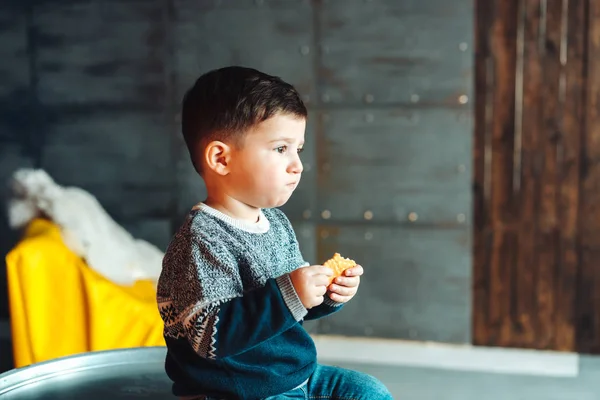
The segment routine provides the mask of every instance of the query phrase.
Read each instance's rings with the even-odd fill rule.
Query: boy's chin
[[[269,202],[269,204],[261,208],[275,208],[280,207],[286,204],[289,200],[291,196],[289,196],[289,197],[281,199],[279,199]]]
[[[284,206],[287,202],[287,200],[285,201],[273,202],[261,208],[276,208]]]
[[[244,203],[253,207],[263,209],[273,208],[280,207],[286,204],[290,200],[292,193],[288,194],[285,194],[277,196],[273,196],[269,198],[264,198],[266,197],[261,198],[258,196],[251,200],[244,201]]]

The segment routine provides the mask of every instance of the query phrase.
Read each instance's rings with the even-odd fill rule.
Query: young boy
[[[208,194],[205,201],[195,206],[174,237],[165,255],[157,293],[158,308],[165,325],[164,334],[168,350],[164,369],[173,382],[173,393],[183,399],[365,399],[374,400],[393,399],[387,389],[373,377],[357,372],[317,364],[315,344],[302,326],[303,320],[316,319],[335,312],[356,294],[363,268],[357,265],[328,287],[331,270],[320,265],[308,265],[303,258],[290,222],[277,207],[285,204],[299,183],[303,167],[299,157],[303,147],[307,111],[296,90],[280,79],[249,68],[228,67],[205,73],[185,95],[182,112],[182,131],[194,166],[205,182]]]

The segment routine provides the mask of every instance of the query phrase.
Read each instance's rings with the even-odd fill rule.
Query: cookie
[[[334,274],[330,278],[329,284],[337,277],[342,276],[345,270],[353,267],[357,265],[355,261],[353,260],[342,257],[339,253],[335,253],[333,257],[325,262],[323,265],[332,269]]]

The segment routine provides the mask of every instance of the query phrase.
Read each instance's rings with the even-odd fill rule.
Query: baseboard
[[[360,363],[379,365],[402,366],[478,372],[559,377],[571,378],[579,375],[579,354],[521,349],[497,348],[410,341],[346,337],[342,336],[313,335],[321,362],[337,362]]]

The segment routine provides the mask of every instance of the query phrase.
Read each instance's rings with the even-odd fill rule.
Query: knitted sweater
[[[341,305],[327,298],[320,306],[306,310],[295,291],[288,274],[292,271],[307,264],[302,256],[292,227],[286,216],[279,209],[263,209],[256,224],[237,221],[203,204],[198,204],[176,233],[166,252],[157,290],[158,307],[164,323],[164,336],[168,350],[165,365],[166,372],[173,382],[173,394],[177,396],[203,395],[247,400],[264,398],[286,392],[306,382],[316,367],[316,350],[313,340],[302,326],[302,320],[319,318],[337,311]]]

